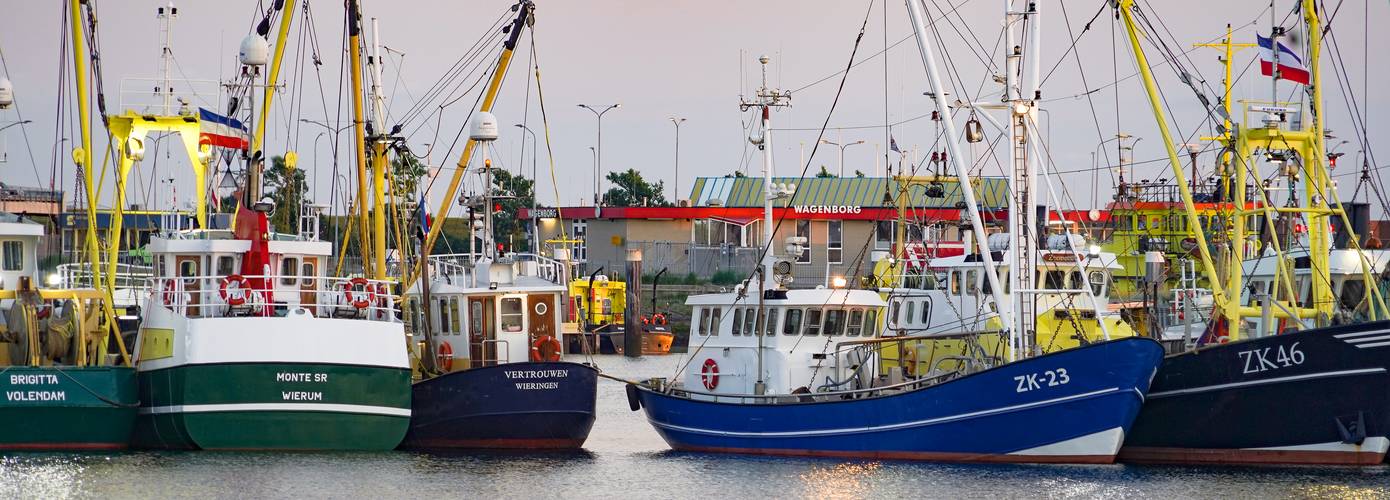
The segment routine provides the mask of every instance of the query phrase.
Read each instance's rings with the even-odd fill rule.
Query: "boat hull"
[[[826,401],[759,403],[719,402],[657,392],[635,385],[631,390],[651,423],[673,449],[689,451],[975,462],[1112,463],[1124,436],[1139,411],[1152,376],[1162,356],[1162,348],[1152,340],[1134,338],[1106,342],[1024,360],[927,387],[880,397]]]
[[[142,404],[134,435],[135,445],[147,448],[229,450],[392,450],[404,435],[409,419],[409,369],[320,363],[261,363],[184,365],[140,373],[139,392]]]
[[[453,372],[417,382],[413,385],[411,426],[400,447],[418,449],[468,448],[473,449],[577,449],[584,443],[595,420],[597,371],[590,366],[567,362],[528,362],[504,364]]]
[[[1126,462],[1173,463],[1374,464],[1382,461],[1390,444],[1390,372],[1390,321],[1309,330],[1210,346],[1165,357],[1150,395],[1119,457]]]
[[[117,450],[126,448],[129,444],[138,404],[135,369],[127,367],[88,367],[60,366],[35,367],[14,366],[6,368],[0,378],[0,388],[6,396],[0,403],[0,450]]]

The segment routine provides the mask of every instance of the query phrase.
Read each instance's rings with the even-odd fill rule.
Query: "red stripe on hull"
[[[451,448],[464,449],[522,449],[545,450],[564,450],[581,449],[585,439],[490,439],[480,440],[466,439],[431,439],[422,441],[409,441],[402,444],[401,448],[430,449],[447,449]]]
[[[5,443],[0,445],[0,450],[50,451],[79,450],[123,450],[128,448],[128,443]]]
[[[1203,463],[1208,464],[1289,464],[1312,465],[1377,465],[1386,457],[1384,453],[1369,451],[1352,452],[1289,450],[1214,449],[1175,448],[1154,447],[1123,447],[1119,454],[1119,461],[1131,463],[1180,464]]]
[[[680,451],[711,453],[727,453],[761,455],[871,459],[952,462],[996,463],[1053,463],[1076,464],[1111,464],[1115,462],[1115,455],[1035,455],[981,454],[944,452],[865,452],[822,450],[802,450],[679,446],[674,448]]]

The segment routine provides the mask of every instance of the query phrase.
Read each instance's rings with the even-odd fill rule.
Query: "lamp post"
[[[675,127],[675,142],[674,165],[674,174],[672,194],[673,198],[678,199],[680,194],[679,187],[679,149],[680,125],[687,120],[685,118],[671,117],[670,120]]]
[[[24,120],[22,121],[16,121],[0,127],[0,131],[10,128],[17,125],[27,124],[32,122],[32,120]],[[7,162],[8,158],[8,153],[0,150],[0,163]]]
[[[332,145],[333,170],[337,173],[338,161],[338,149],[340,142],[339,136],[342,131],[353,128],[354,124],[350,124],[336,128],[322,121],[300,118],[300,122],[322,127],[328,131],[333,133],[334,137]],[[314,176],[317,185],[317,161],[315,156],[314,169],[315,169]],[[315,152],[317,152],[317,143],[318,139],[316,136],[315,143]]]
[[[521,128],[525,134],[530,136],[532,148],[532,175],[533,187],[531,213],[532,239],[530,247],[532,252],[539,255],[540,251],[539,246],[539,240],[538,225],[535,214],[537,206],[536,186],[538,186],[538,175],[536,169],[536,159],[538,156],[538,152],[536,144],[536,136],[533,131],[523,124],[515,124],[515,127]],[[522,157],[522,168],[524,168],[524,162],[525,146],[523,140]]]
[[[595,177],[594,182],[595,202],[595,206],[600,205],[600,189],[601,181],[599,175],[601,172],[601,144],[602,118],[607,112],[621,107],[620,103],[606,106],[601,111],[585,104],[579,104],[576,106],[590,111],[596,116],[597,122],[597,131],[595,161]]]
[[[594,167],[595,189],[595,209],[597,213],[600,199],[598,191],[598,177],[599,173],[597,152],[595,147],[590,146],[591,156]]]
[[[845,149],[854,145],[864,144],[865,140],[860,140],[855,142],[844,144],[842,145],[825,139],[821,139],[821,143],[838,147],[840,151],[839,162],[839,177],[844,177],[844,159]]]

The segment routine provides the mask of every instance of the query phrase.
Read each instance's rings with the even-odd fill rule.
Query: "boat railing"
[[[564,279],[564,263],[552,258],[530,253],[510,253],[502,257],[499,262],[509,261],[519,264],[517,271],[517,276],[534,276],[556,284],[562,283]],[[431,255],[429,259],[431,276],[463,276],[472,272],[480,257],[476,254],[461,253],[463,254],[445,254]]]
[[[782,394],[725,394],[671,387],[664,388],[664,392],[673,396],[692,395],[714,402],[765,403],[803,403],[853,399],[863,399],[899,393],[927,385],[935,384],[959,376],[957,371],[938,373],[893,384],[867,388],[847,390]]]
[[[147,280],[153,277],[154,271],[152,266],[117,263],[114,272],[115,281],[114,286],[118,289],[142,289],[148,284]],[[90,264],[84,263],[69,263],[59,265],[57,269],[61,288],[98,288],[93,282]]]
[[[482,351],[484,355],[481,361],[483,366],[493,366],[510,363],[509,341],[502,339],[488,339],[481,342],[483,347]],[[494,352],[498,354],[493,358],[489,360],[486,355],[488,344],[493,344]]]
[[[244,276],[227,276],[160,277],[147,279],[150,296],[149,304],[160,304],[176,313],[189,318],[285,316],[289,314],[309,314],[317,317],[392,322],[400,322],[400,296],[393,293],[394,282],[352,278],[284,275]]]

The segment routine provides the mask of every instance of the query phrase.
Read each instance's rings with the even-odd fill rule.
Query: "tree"
[[[391,171],[392,183],[395,195],[399,203],[414,201],[414,197],[418,189],[420,179],[427,173],[427,168],[416,156],[408,154],[399,154],[391,162]]]
[[[664,181],[658,181],[654,184],[647,182],[636,169],[629,169],[623,172],[609,172],[606,177],[615,186],[602,196],[603,205],[624,207],[631,206],[673,206],[664,198]]]
[[[838,177],[829,171],[826,166],[822,165],[819,172],[814,176],[817,178],[833,178]]]
[[[859,170],[855,170],[854,175],[855,173],[855,177],[860,178],[865,178],[866,174],[863,172]]]
[[[265,170],[263,186],[265,195],[273,201],[276,208],[270,220],[275,232],[284,233],[294,233],[299,209],[306,200],[304,195],[309,192],[303,169],[291,168],[285,161],[284,156],[273,156],[271,160],[271,166]]]
[[[534,206],[534,181],[501,169],[494,168],[492,173],[493,179],[493,196],[495,196],[495,204],[500,206],[500,213],[493,214],[494,240],[502,244],[514,243],[513,251],[531,251],[525,232],[526,225],[518,216],[519,208]]]

